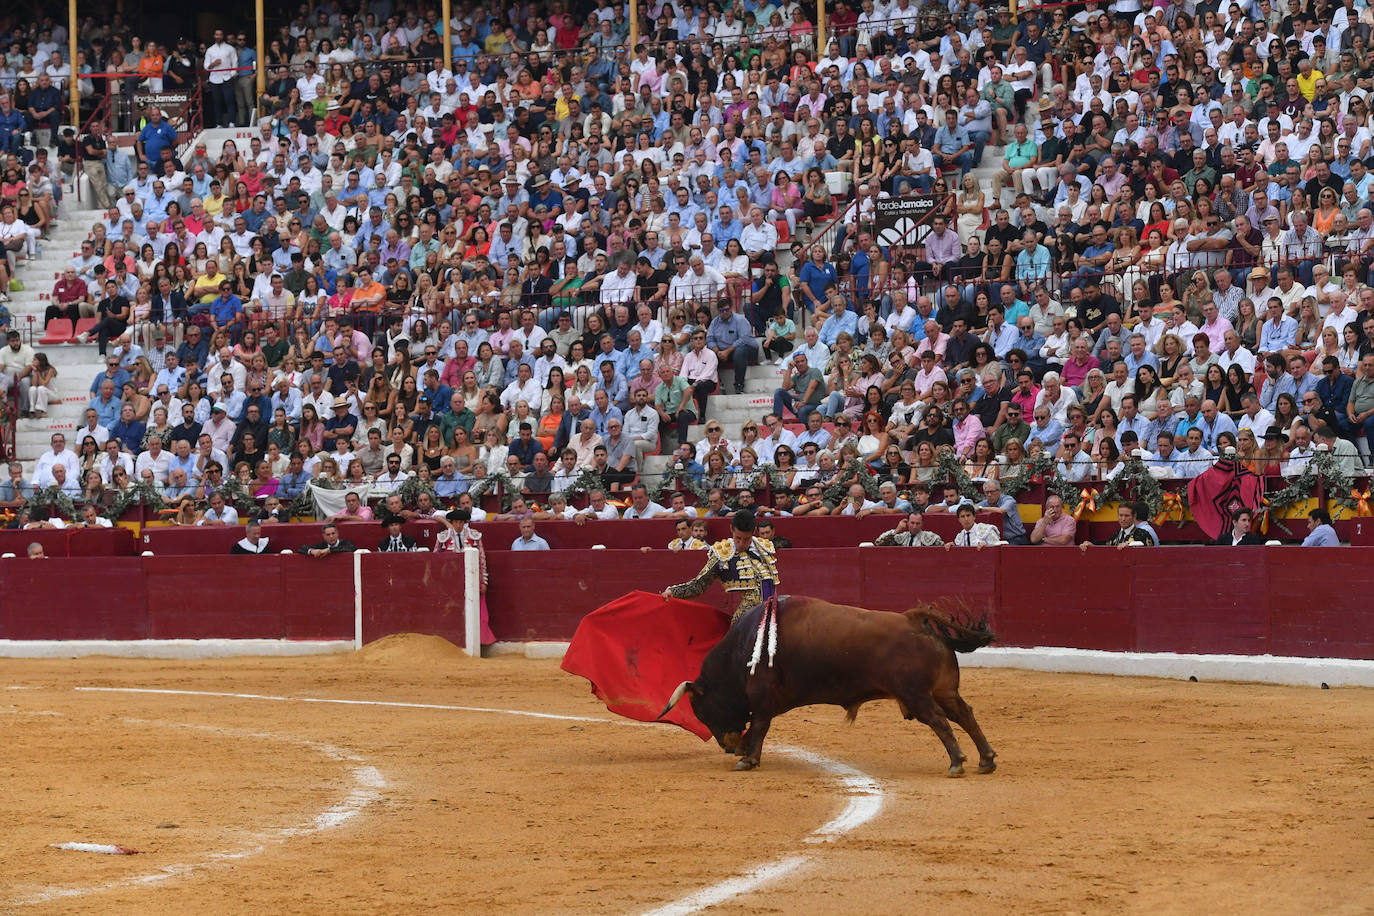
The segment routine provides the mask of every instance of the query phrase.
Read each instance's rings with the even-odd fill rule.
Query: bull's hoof
[[[734,771],[746,771],[754,769],[758,766],[758,762],[746,757],[739,760],[734,767]]]
[[[964,767],[962,763],[957,763],[951,765],[947,773],[948,777],[953,778],[958,778],[965,775]]]
[[[997,767],[996,761],[990,758],[985,760],[980,761],[977,772],[980,774],[989,774],[995,771]]]

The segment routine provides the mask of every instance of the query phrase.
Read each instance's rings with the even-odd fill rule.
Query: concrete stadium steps
[[[41,242],[41,253],[37,258],[21,262],[16,276],[24,285],[24,290],[10,293],[9,309],[15,319],[15,327],[27,331],[30,326],[27,316],[34,316],[32,327],[36,340],[42,337],[42,319],[57,277],[79,250],[81,241],[87,237],[93,224],[102,218],[102,210],[77,209],[73,194],[67,193],[59,209],[59,223],[51,232],[49,238]]]
[[[96,375],[104,371],[105,367],[98,354],[96,344],[64,345],[36,346],[36,350],[47,354],[50,361],[59,370],[53,386],[59,398],[50,400],[46,419],[18,419],[16,425],[16,456],[28,467],[48,449],[51,436],[54,432],[62,432],[68,436],[69,445],[75,449],[71,434],[82,422],[86,406],[90,398],[89,387]]]
[[[95,344],[82,345],[66,344],[51,346],[37,344],[44,332],[43,316],[57,277],[79,250],[81,241],[87,237],[93,224],[103,218],[102,210],[86,209],[68,189],[59,208],[59,223],[43,243],[41,256],[21,263],[16,274],[26,289],[11,293],[9,306],[13,327],[27,333],[32,330],[35,350],[45,353],[59,372],[54,385],[59,399],[50,400],[47,420],[18,419],[16,423],[15,456],[30,470],[37,457],[48,449],[51,433],[59,431],[70,434],[81,422],[88,396],[86,392],[94,376],[103,369]]]

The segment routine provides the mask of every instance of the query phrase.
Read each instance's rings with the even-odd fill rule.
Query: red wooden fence
[[[1365,601],[1374,586],[1374,550],[1277,547],[1115,550],[1106,548],[1021,548],[940,550],[842,547],[783,550],[779,558],[786,592],[897,611],[923,601],[942,602],[987,614],[1003,646],[1049,646],[1126,651],[1374,658],[1374,618]],[[166,556],[0,560],[0,639],[276,638],[291,639],[352,638],[354,631],[354,560],[346,554],[325,559],[272,555],[252,557]],[[701,553],[569,550],[529,553],[488,552],[490,622],[502,640],[567,640],[584,614],[633,588],[653,590],[691,577],[704,561]],[[462,644],[462,558],[437,554],[367,554],[360,564],[365,640],[399,632],[431,632]],[[723,600],[717,588],[705,600]]]

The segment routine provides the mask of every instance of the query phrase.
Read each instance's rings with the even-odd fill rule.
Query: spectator
[[[403,533],[404,518],[398,515],[388,514],[381,519],[380,524],[386,532],[386,536],[379,541],[377,548],[377,552],[414,552],[417,548],[417,542],[411,537]]]
[[[1319,508],[1308,511],[1308,518],[1309,533],[1302,542],[1303,547],[1312,547],[1340,546],[1340,541],[1334,529],[1330,515],[1327,511]]]
[[[1002,516],[1002,541],[1008,544],[1023,545],[1029,543],[1015,500],[1002,492],[1000,484],[995,480],[988,480],[983,485],[984,499],[977,505],[980,511],[992,512]]]
[[[208,507],[201,518],[196,524],[200,526],[230,526],[237,525],[239,521],[237,510],[232,506],[228,505],[223,494],[217,490],[208,495]]]
[[[514,551],[548,551],[550,547],[547,541],[535,533],[535,523],[532,516],[523,518],[519,522],[519,535],[512,543],[510,549]]]
[[[996,528],[988,523],[976,522],[976,511],[972,502],[964,501],[957,506],[956,514],[960,530],[951,542],[944,544],[946,551],[955,546],[971,547],[981,550],[986,546],[996,546],[1003,543]]]
[[[942,546],[945,541],[937,534],[923,529],[924,517],[921,512],[912,510],[894,528],[879,535],[874,542],[876,546],[894,546],[927,547]]]
[[[322,528],[322,541],[315,544],[304,545],[298,549],[297,553],[317,558],[322,558],[341,553],[352,553],[357,549],[352,542],[340,538],[337,525],[328,521]]]
[[[1078,521],[1063,511],[1063,500],[1058,494],[1052,493],[1047,496],[1041,518],[1037,522],[1029,538],[1029,543],[1056,546],[1073,546],[1075,539]]]
[[[1105,544],[1123,549],[1129,546],[1153,546],[1155,542],[1150,534],[1139,522],[1140,508],[1138,504],[1123,501],[1118,507],[1118,520],[1119,528]],[[1085,540],[1079,547],[1085,552],[1092,544]]]
[[[374,516],[371,508],[363,503],[359,493],[350,491],[345,494],[344,500],[345,504],[342,510],[329,517],[327,521],[335,524],[349,522],[369,521],[373,520]]]
[[[269,538],[263,536],[261,522],[255,518],[247,520],[245,527],[245,535],[231,547],[230,553],[234,555],[259,555],[267,553],[269,549]]]
[[[720,363],[730,363],[734,372],[734,394],[743,394],[745,386],[745,375],[749,366],[758,362],[760,349],[747,320],[741,315],[736,314],[729,299],[722,299],[719,303],[719,314],[711,321],[706,342]]]
[[[799,351],[793,354],[791,365],[783,369],[781,387],[775,390],[773,400],[773,413],[779,417],[783,416],[785,410],[791,410],[804,424],[809,414],[818,411],[827,393],[824,377],[818,367],[811,366],[806,353]]]
[[[1249,508],[1241,507],[1231,511],[1231,530],[1221,532],[1213,543],[1220,546],[1262,546],[1264,542],[1261,537],[1251,531],[1254,513]]]

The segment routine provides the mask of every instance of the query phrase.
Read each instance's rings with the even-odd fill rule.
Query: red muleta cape
[[[712,606],[680,599],[664,599],[662,595],[636,590],[591,612],[581,621],[561,665],[564,670],[590,680],[594,694],[613,712],[638,721],[653,722],[678,685],[697,676],[706,654],[729,632],[730,615]],[[705,740],[712,738],[708,729],[695,717],[689,702],[681,702],[661,720],[678,725]]]

